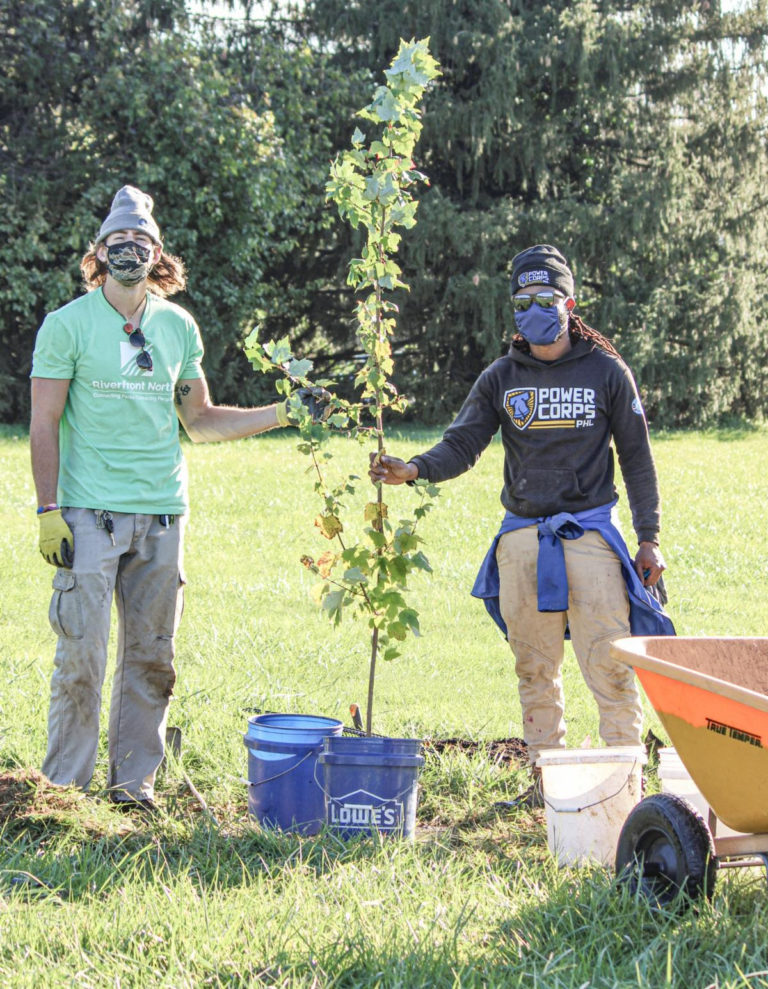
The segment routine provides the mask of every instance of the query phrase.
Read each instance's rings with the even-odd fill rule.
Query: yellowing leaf
[[[364,517],[366,521],[375,522],[379,522],[379,525],[373,525],[377,530],[381,530],[381,519],[388,517],[388,511],[386,503],[371,502],[366,504],[364,511]]]
[[[343,531],[343,526],[340,520],[335,515],[329,514],[317,516],[314,523],[320,530],[323,536],[330,540]]]
[[[338,556],[330,552],[325,552],[317,559],[317,571],[323,578],[327,578],[330,574]]]
[[[371,528],[377,532],[382,532],[383,528],[383,519],[388,518],[388,509],[385,503],[372,502],[365,505],[364,516],[365,520],[371,523]]]

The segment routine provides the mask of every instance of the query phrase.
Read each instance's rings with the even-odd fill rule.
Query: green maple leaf
[[[305,377],[312,370],[313,364],[311,360],[307,359],[291,359],[285,369],[287,374],[294,378],[300,378]]]

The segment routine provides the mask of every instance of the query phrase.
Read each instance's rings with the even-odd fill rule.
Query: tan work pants
[[[581,672],[598,705],[600,735],[607,745],[639,745],[641,740],[642,708],[632,669],[610,658],[611,641],[630,634],[628,597],[618,558],[597,532],[587,531],[580,539],[562,540],[569,589],[568,612],[538,612],[537,585],[538,531],[535,525],[504,534],[499,540],[497,556],[500,578],[500,607],[515,658],[523,720],[523,732],[532,764],[543,749],[563,747],[565,734],[563,690],[561,671],[564,655],[564,634],[567,623]]]
[[[75,547],[73,570],[57,569],[48,618],[58,638],[52,679],[48,726],[48,748],[42,771],[54,783],[89,787],[97,755],[102,686],[105,674],[112,599],[116,602],[118,618],[118,645],[109,721],[109,786],[117,797],[152,798],[156,771],[163,757],[167,712],[175,680],[174,637],[183,606],[182,552],[184,516],[177,517],[174,524],[164,528],[154,515],[112,513],[115,546],[105,528],[98,527],[94,510],[67,508],[62,513],[73,532]]]

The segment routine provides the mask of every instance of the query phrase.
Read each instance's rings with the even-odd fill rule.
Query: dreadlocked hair
[[[579,316],[572,313],[569,318],[569,331],[572,341],[574,338],[592,341],[599,347],[614,356],[623,361],[622,357],[610,341],[598,331],[587,325]]]
[[[184,290],[186,283],[186,270],[182,260],[163,251],[158,261],[152,268],[147,279],[147,287],[156,294],[162,297],[166,297]],[[103,285],[106,279],[107,271],[107,265],[97,258],[93,244],[80,262],[80,269],[83,277],[86,290],[90,291]]]
[[[568,327],[572,343],[579,339],[590,341],[608,353],[623,361],[622,357],[610,341],[598,331],[589,326],[577,315],[570,313]],[[517,333],[512,339],[512,348],[525,353],[530,353],[530,345],[521,334]]]

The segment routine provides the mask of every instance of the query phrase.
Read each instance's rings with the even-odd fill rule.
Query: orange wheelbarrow
[[[762,864],[768,871],[768,638],[635,637],[618,640],[611,645],[614,658],[632,666],[684,765],[711,810],[706,821],[688,801],[672,793],[655,794],[641,800],[629,815],[619,835],[615,867],[620,879],[656,903],[670,903],[682,891],[692,898],[712,895],[718,868]],[[741,834],[718,837],[718,821]]]

